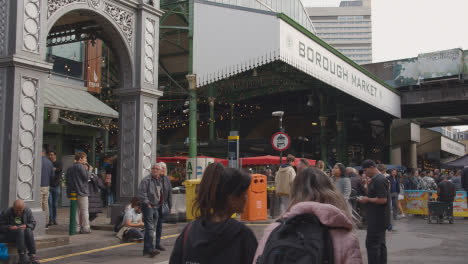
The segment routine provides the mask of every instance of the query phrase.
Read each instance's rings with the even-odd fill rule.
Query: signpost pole
[[[76,234],[76,214],[77,200],[77,196],[76,192],[71,192],[70,197],[71,202],[70,209],[70,216],[69,231],[69,235],[71,236]]]
[[[281,132],[285,132],[283,127],[282,126],[282,117],[281,115],[279,122],[280,125],[279,130]],[[281,150],[280,152],[280,168],[282,165],[282,156],[283,152]]]

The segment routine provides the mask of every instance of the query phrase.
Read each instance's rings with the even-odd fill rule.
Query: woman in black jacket
[[[89,187],[89,195],[88,199],[89,207],[89,220],[90,222],[97,218],[98,214],[103,212],[102,211],[102,201],[100,195],[100,190],[106,190],[106,187],[100,177],[91,172],[90,173],[91,175],[88,183]],[[88,171],[92,170],[92,165],[91,167],[88,163],[86,166]]]
[[[182,233],[176,241],[170,260],[170,264],[200,263],[207,264],[214,263],[231,264],[237,264],[252,263],[258,243],[252,231],[245,225],[231,218],[234,213],[243,213],[247,198],[247,191],[251,183],[251,179],[250,175],[236,169],[227,168],[225,169],[221,163],[213,163],[206,168],[201,182],[199,187],[199,191],[195,199],[194,211],[198,218],[187,225]]]

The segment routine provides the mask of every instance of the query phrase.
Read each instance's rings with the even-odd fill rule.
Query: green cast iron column
[[[345,120],[343,123],[343,140],[342,144],[343,154],[343,163],[345,166],[349,166],[348,147],[348,131],[349,121]]]
[[[320,135],[321,153],[321,158],[326,164],[327,158],[327,147],[328,149],[327,142],[327,123],[328,117],[324,116],[319,116],[321,126]]]
[[[385,133],[385,156],[387,164],[391,164],[392,162],[392,137],[391,132],[392,124],[392,120],[386,120],[384,121]]]
[[[343,108],[341,104],[337,104],[336,106],[337,114],[337,118],[336,122],[337,130],[336,146],[337,152],[337,158],[340,163],[343,163],[343,115]]]
[[[193,75],[193,45],[194,11],[194,0],[189,0],[189,30],[188,34],[189,38],[189,67],[188,71],[189,73],[186,77],[188,81],[189,89],[189,145],[189,158],[197,158],[197,102],[196,79],[196,75]]]
[[[215,140],[215,117],[214,108],[215,102],[214,91],[214,87],[215,86],[211,85],[209,87],[209,98],[208,96],[210,115],[209,135],[209,140],[210,142],[214,142]]]
[[[187,75],[186,77],[188,81],[189,85],[189,99],[190,97],[189,104],[189,158],[197,158],[197,104],[196,81],[196,75]]]
[[[325,162],[325,166],[327,162],[327,147],[328,149],[327,142],[327,123],[328,117],[325,116],[326,112],[326,96],[321,94],[319,95],[320,107],[320,114],[319,118],[321,127],[320,131],[320,135],[321,155],[321,159]]]
[[[89,163],[94,167],[92,168],[97,167],[96,164],[96,149],[95,151],[96,145],[96,136],[92,136],[94,137],[91,137],[91,141],[90,148],[91,148],[90,155],[89,159],[90,157]]]

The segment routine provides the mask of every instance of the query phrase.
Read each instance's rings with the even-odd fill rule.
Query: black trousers
[[[387,264],[387,252],[385,234],[386,236],[386,230],[380,231],[369,231],[368,229],[366,239],[366,244],[368,259],[368,264]]]
[[[13,230],[9,230],[8,232],[4,233],[0,233],[0,242],[7,243],[17,242],[16,243],[16,247],[19,254],[25,254],[26,252],[26,246],[30,255],[32,255],[36,254],[36,251],[33,231],[31,229],[27,228],[25,230],[21,229]]]

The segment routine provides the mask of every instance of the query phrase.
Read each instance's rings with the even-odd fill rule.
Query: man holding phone
[[[389,186],[388,181],[383,174],[380,173],[374,161],[370,160],[365,160],[362,165],[365,175],[371,179],[368,188],[368,195],[359,198],[358,202],[365,204],[367,215],[367,228],[366,245],[369,264],[383,264],[387,263],[387,252],[385,234],[390,222],[390,209]]]
[[[29,208],[25,208],[23,200],[16,200],[13,205],[14,206],[5,210],[0,216],[0,242],[15,242],[19,257],[19,263],[38,263],[36,256],[35,257],[36,251],[33,230],[35,229],[36,223],[31,210]],[[29,262],[26,259],[26,246],[29,254]]]

